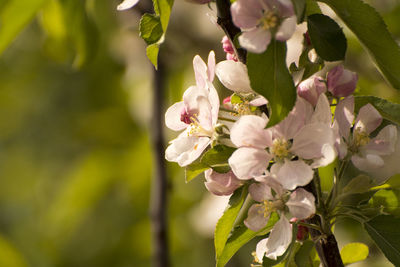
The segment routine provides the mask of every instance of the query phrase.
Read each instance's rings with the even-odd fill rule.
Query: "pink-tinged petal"
[[[181,119],[181,115],[183,110],[185,110],[185,106],[183,102],[183,101],[174,104],[170,107],[168,109],[165,114],[165,123],[168,128],[175,131],[179,131],[187,128],[189,124],[184,123]]]
[[[265,172],[272,157],[268,154],[265,150],[261,149],[245,147],[241,147],[234,152],[229,159],[229,164],[232,170],[239,179],[243,180],[247,180],[257,176],[261,176]]]
[[[279,220],[274,226],[270,233],[269,237],[266,243],[266,257],[267,257],[276,261],[277,257],[283,255],[292,241],[292,226],[285,216],[281,215]]]
[[[296,16],[292,16],[284,20],[280,26],[279,27],[277,32],[275,36],[276,40],[281,41],[285,41],[291,38],[295,31],[296,30],[297,20]]]
[[[268,121],[268,120],[258,116],[254,115],[246,115],[241,117],[233,126],[230,132],[230,137],[232,142],[238,147],[247,146],[255,147],[263,149],[267,147],[272,145],[272,138],[269,132],[264,129]]]
[[[201,88],[205,88],[207,83],[208,77],[207,71],[208,69],[206,64],[201,58],[199,55],[196,55],[193,60],[193,65],[195,76],[197,86]]]
[[[295,14],[292,1],[290,0],[268,0],[265,2],[270,3],[278,8],[279,12],[281,17],[290,17],[294,15],[296,15]]]
[[[211,141],[211,139],[207,137],[199,137],[187,136],[187,132],[185,131],[179,135],[176,139],[172,140],[166,150],[165,155],[166,160],[178,163],[181,167],[187,166],[199,157],[206,148],[207,148]]]
[[[366,145],[365,150],[367,154],[374,153],[372,154],[383,155],[388,155],[394,152],[397,139],[397,130],[396,126],[392,125],[387,125],[389,126],[384,127],[374,139],[372,139],[370,143]]]
[[[327,79],[328,90],[332,93],[333,96],[338,97],[346,97],[352,94],[356,88],[357,83],[358,79],[358,75],[355,73],[348,70],[344,69],[343,65],[339,65],[334,68],[328,72]]]
[[[276,174],[276,178],[282,185],[284,189],[293,190],[297,187],[306,185],[312,180],[314,172],[311,167],[302,160],[298,160],[292,161],[285,159],[285,162],[281,166]],[[272,168],[271,171],[272,174]]]
[[[210,51],[208,58],[208,60],[207,67],[208,65],[207,71],[208,79],[211,83],[214,79],[215,71],[216,60],[215,62],[215,55],[214,51]]]
[[[133,7],[134,6],[140,1],[138,0],[124,0],[122,3],[117,6],[117,10],[120,11],[126,10]]]
[[[313,124],[308,124],[302,128],[294,138],[292,146],[290,150],[295,154],[299,156],[304,159],[319,159],[322,155],[322,149],[325,144],[333,146],[335,142],[335,135],[333,129],[329,125],[322,123],[311,123]]]
[[[315,110],[313,114],[311,119],[311,123],[317,122],[318,123],[324,123],[328,125],[332,124],[332,115],[330,105],[328,100],[325,94],[321,94],[318,99],[318,101],[316,105]]]
[[[271,34],[270,32],[259,27],[258,27],[251,30],[243,32],[239,37],[238,39],[241,46],[250,52],[255,53],[261,53],[265,51],[271,40]]]
[[[232,171],[230,171],[226,173],[220,173],[216,172],[211,169],[208,169],[205,173],[206,182],[205,183],[206,188],[212,193],[218,196],[229,195],[230,195],[238,188],[242,185],[242,182],[234,175]]]
[[[353,155],[351,159],[351,160],[355,167],[359,169],[360,170],[368,172],[381,167],[384,166],[384,161],[381,156],[373,154],[367,154],[366,156],[362,157],[357,155]]]
[[[203,96],[201,97],[206,97],[208,96],[208,92],[203,88],[202,88],[195,86],[191,86],[184,92],[183,97],[183,101],[188,112],[198,113],[198,97]]]
[[[239,0],[231,5],[231,11],[233,23],[240,28],[252,28],[258,25],[259,21],[263,17],[263,12],[261,3],[257,0]]]
[[[218,93],[215,88],[211,82],[208,82],[208,89],[209,93],[208,96],[208,100],[211,106],[212,124],[212,125],[216,125],[218,120],[218,116],[219,112],[220,102],[219,98]]]
[[[278,138],[283,138],[287,140],[292,139],[306,123],[310,118],[313,111],[312,105],[303,99],[298,97],[296,103],[293,109],[285,119],[277,125],[273,127],[274,131],[273,139]]]
[[[253,204],[250,208],[248,212],[248,215],[244,222],[246,226],[246,227],[255,232],[260,230],[266,226],[270,217],[270,213],[265,213],[265,207],[261,204]]]
[[[259,96],[249,102],[250,105],[258,107],[263,105],[267,105],[268,104],[268,100],[262,96]]]
[[[266,251],[267,250],[266,245],[268,238],[266,238],[259,241],[256,246],[256,255],[258,263],[262,263],[264,255],[265,255]]]
[[[333,162],[337,156],[337,152],[334,144],[333,146],[329,144],[324,144],[322,147],[321,152],[322,156],[320,158],[314,159],[313,163],[311,165],[312,168],[317,168],[321,167],[326,166]]]
[[[342,136],[347,140],[349,137],[350,129],[353,123],[354,119],[354,98],[353,96],[349,96],[338,102],[335,112],[335,121],[337,121],[339,128],[339,132],[341,136]]]
[[[198,112],[196,118],[195,118],[200,126],[204,129],[210,133],[212,133],[213,129],[213,119],[212,108],[211,104],[208,99],[208,98],[201,96],[200,95],[197,99],[197,108]],[[208,136],[212,134],[210,134],[200,133],[199,136],[206,135]]]
[[[254,200],[258,202],[262,202],[265,200],[272,200],[273,198],[273,196],[271,192],[271,188],[265,183],[254,183],[250,185],[249,190],[250,195]]]
[[[288,207],[291,214],[298,219],[302,220],[310,217],[314,214],[316,210],[315,205],[315,198],[311,193],[307,191],[302,188],[299,188],[294,191],[290,196],[289,200],[286,202],[286,206]]]
[[[378,111],[369,103],[364,106],[360,108],[356,121],[354,125],[354,129],[358,129],[365,132],[369,134],[375,130],[381,123],[382,121],[382,117]]]
[[[235,92],[240,93],[251,93],[255,92],[251,88],[246,65],[240,62],[236,62],[231,60],[226,60],[218,63],[215,70],[216,74],[223,85],[227,88]]]

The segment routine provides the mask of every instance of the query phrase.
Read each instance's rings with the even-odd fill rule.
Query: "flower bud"
[[[314,106],[316,105],[319,97],[322,93],[326,92],[326,84],[321,80],[323,80],[321,77],[317,76],[313,76],[303,81],[298,85],[297,90],[298,95],[305,99]]]
[[[343,65],[338,65],[338,66],[329,71],[327,77],[327,83],[328,91],[332,93],[333,96],[338,97],[345,97],[351,95],[355,90],[358,79],[358,75],[354,72],[349,71],[344,69]]]
[[[236,56],[235,53],[233,46],[231,42],[226,35],[222,39],[221,44],[222,42],[223,49],[226,54],[226,58],[227,60],[231,60],[238,61]]]
[[[297,229],[296,240],[299,241],[305,241],[308,237],[309,229],[305,226],[301,225],[297,225]],[[299,220],[295,217],[290,220],[291,223],[295,223]],[[304,220],[300,220],[300,222],[304,222]]]
[[[242,181],[241,181],[234,175],[232,171],[226,172],[228,173],[218,173],[211,169],[208,169],[205,173],[206,182],[205,183],[207,190],[214,194],[219,196],[232,194],[234,191],[242,185]]]

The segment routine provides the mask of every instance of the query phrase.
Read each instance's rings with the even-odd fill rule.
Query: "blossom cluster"
[[[200,159],[207,150],[217,145],[231,146],[235,150],[228,159],[229,171],[220,172],[212,167],[205,172],[205,186],[214,195],[230,195],[241,186],[248,186],[250,196],[255,202],[249,209],[244,224],[253,231],[260,231],[267,225],[272,213],[277,213],[279,217],[268,237],[258,243],[255,255],[255,262],[262,263],[262,258],[267,257],[274,260],[283,255],[292,241],[292,228],[293,222],[309,219],[316,213],[315,196],[305,188],[315,178],[317,168],[329,165],[336,160],[349,161],[359,170],[367,172],[384,167],[384,157],[393,153],[397,140],[397,128],[393,125],[380,126],[383,120],[379,112],[370,104],[361,107],[355,116],[354,92],[357,86],[358,76],[340,64],[329,70],[302,80],[297,86],[297,99],[293,108],[286,118],[276,125],[269,126],[268,109],[269,101],[254,91],[251,87],[246,65],[237,60],[234,49],[228,37],[222,39],[223,49],[226,53],[226,60],[216,63],[214,51],[209,52],[207,64],[198,56],[194,56],[193,65],[196,83],[183,93],[183,100],[171,106],[166,112],[165,121],[168,128],[175,131],[181,131],[177,138],[171,141],[165,153],[166,159],[185,167]],[[239,40],[241,46],[251,52],[258,53],[265,51],[272,38],[281,41],[287,41],[296,29],[296,18],[291,0],[237,0],[231,7],[233,21],[242,31]],[[233,91],[232,95],[221,102],[213,83],[215,75],[227,89]]]

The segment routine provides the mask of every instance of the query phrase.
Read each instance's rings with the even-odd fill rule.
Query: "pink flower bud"
[[[297,225],[297,232],[296,239],[299,241],[305,241],[308,237],[309,229],[305,226],[301,225]],[[292,223],[296,223],[298,220],[298,219],[294,217],[289,221]],[[304,222],[304,220],[300,220],[302,222]]]
[[[189,112],[186,112],[188,111],[184,108],[183,108],[180,115],[180,120],[183,122],[187,124],[189,124],[193,121],[191,121],[191,116]]]
[[[355,90],[358,79],[358,75],[354,72],[349,71],[344,69],[343,65],[338,65],[338,66],[329,71],[327,77],[327,83],[328,91],[332,93],[333,96],[338,97],[345,97],[351,95]]]
[[[305,99],[314,106],[316,105],[319,97],[322,93],[326,92],[326,84],[321,80],[323,80],[321,77],[317,76],[313,76],[303,81],[298,85],[297,90],[298,95]]]
[[[221,44],[222,42],[223,49],[226,54],[226,59],[229,60],[233,60],[237,62],[238,61],[236,56],[235,53],[233,46],[231,42],[226,35],[222,39]]]
[[[206,182],[205,183],[207,190],[214,194],[219,196],[232,194],[234,191],[242,185],[242,181],[241,181],[234,175],[232,171],[230,171],[226,173],[220,173],[216,172],[211,169],[208,169],[205,173]]]

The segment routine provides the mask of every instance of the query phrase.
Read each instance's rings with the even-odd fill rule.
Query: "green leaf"
[[[400,208],[399,204],[400,194],[400,190],[394,189],[392,190],[380,190],[374,194],[368,203],[370,206],[378,208],[384,213],[388,213],[397,217],[399,217],[400,215]]]
[[[399,232],[400,219],[392,216],[380,215],[365,223],[364,222],[364,227],[370,236],[381,250],[389,261],[390,261],[396,266],[400,266],[400,230]]]
[[[306,16],[308,16],[314,14],[320,14],[322,13],[320,8],[315,0],[306,0],[306,12],[305,10]]]
[[[175,0],[153,0],[154,9],[157,15],[159,15],[163,31],[165,33],[167,29],[169,22],[170,15],[174,1]]]
[[[360,175],[351,179],[349,183],[343,188],[342,193],[345,194],[359,194],[367,192],[371,188],[375,186],[376,185],[373,180],[373,179],[366,175]]]
[[[149,59],[156,69],[158,68],[158,62],[159,44],[157,43],[149,45],[148,45],[146,49],[146,54]]]
[[[306,6],[306,0],[292,0],[293,8],[294,6],[295,13],[297,17],[297,23],[299,23],[303,22],[305,14]]]
[[[142,17],[140,21],[139,29],[140,33],[140,37],[145,40],[145,42],[149,45],[155,43],[161,39],[163,32],[160,19],[157,15],[149,14],[145,13]]]
[[[26,25],[33,19],[36,14],[47,0],[31,0],[27,1],[15,0],[9,0],[1,10],[0,13],[0,54],[4,52],[4,51],[11,43]]]
[[[208,169],[210,167],[197,161],[185,167],[185,180],[187,184],[189,182]]]
[[[218,172],[223,173],[229,172],[230,168],[228,162],[229,158],[236,149],[232,147],[230,147],[223,145],[217,145],[205,152],[200,161],[201,163],[206,165]]]
[[[259,54],[248,53],[247,60],[247,64],[251,87],[257,92],[265,97],[269,102],[271,110],[271,114],[269,122],[269,126],[275,125],[285,118],[292,109],[295,103],[296,97],[296,90],[291,76],[286,65],[286,43],[273,40],[272,39],[265,53]]]
[[[321,14],[314,14],[307,17],[308,32],[312,43],[318,55],[322,58],[327,61],[335,61],[344,59],[347,47],[347,42],[342,30],[338,24],[333,20],[329,17]]]
[[[340,254],[344,265],[346,265],[360,261],[365,260],[369,254],[369,250],[368,246],[362,243],[349,243],[344,246],[341,250]]]
[[[373,96],[356,96],[355,99],[355,110],[357,113],[359,109],[363,106],[369,103],[371,104],[379,111],[383,118],[388,120],[398,125],[400,125],[400,104],[398,104],[392,103],[384,99]]]
[[[313,260],[310,255],[312,250],[314,247],[314,242],[310,240],[306,240],[308,241],[303,242],[303,244],[299,250],[297,252],[295,256],[295,262],[298,267],[306,267],[313,266]]]
[[[216,254],[216,260],[221,256],[230,233],[234,225],[235,221],[246,198],[247,194],[247,187],[243,186],[242,188],[237,189],[231,197],[229,201],[229,205],[222,216],[219,220],[216,226],[214,236],[214,242]]]
[[[397,89],[400,89],[400,50],[398,45],[389,32],[381,16],[370,6],[360,0],[321,0],[321,2],[328,4],[343,21],[347,26],[356,36],[363,45],[373,59],[383,75],[392,86]]]
[[[244,245],[254,238],[259,235],[266,234],[271,230],[273,226],[279,219],[277,214],[273,213],[270,218],[266,227],[259,231],[255,232],[242,225],[239,226],[234,229],[226,244],[225,245],[224,249],[219,258],[217,258],[217,262],[216,266],[221,267],[225,266],[233,255]]]

